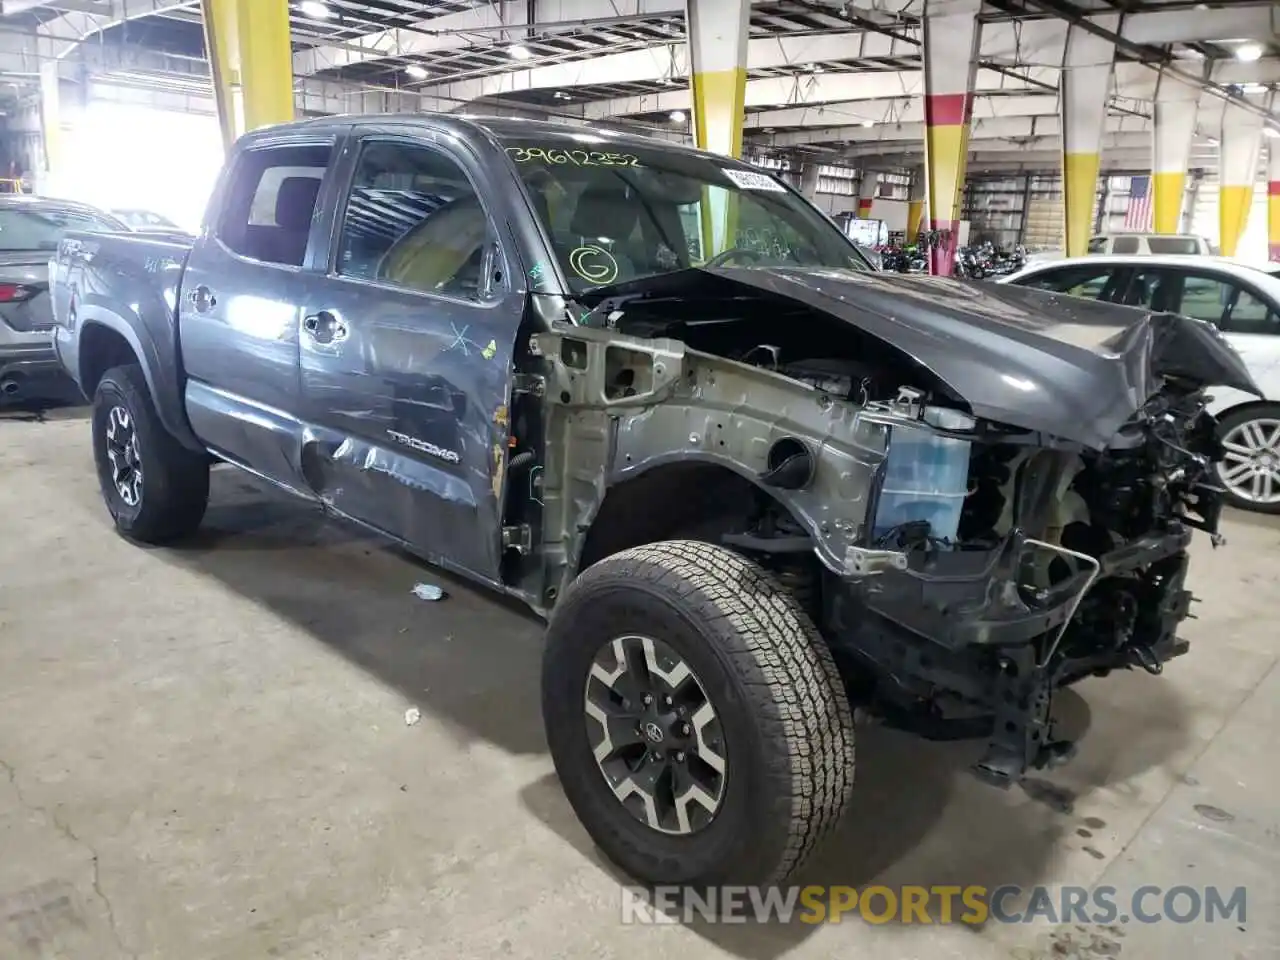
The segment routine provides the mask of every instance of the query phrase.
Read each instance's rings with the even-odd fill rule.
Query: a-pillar
[[[930,231],[939,231],[938,240],[930,245],[930,273],[949,277],[953,271],[959,228],[959,215],[966,168],[969,126],[972,114],[974,81],[978,59],[980,32],[977,18],[982,0],[926,0],[923,22],[923,42],[925,109],[925,172]]]
[[[61,165],[61,102],[59,86],[59,60],[45,60],[39,68],[40,108],[41,140],[43,149],[43,168],[31,171],[36,179],[35,189],[41,193],[58,193],[57,183]]]
[[[858,198],[857,215],[859,219],[872,219],[874,201],[878,194],[879,178],[879,172],[863,169],[860,176],[858,192]]]
[[[1268,148],[1268,229],[1269,261],[1280,262],[1280,147],[1273,138]]]
[[[224,141],[228,146],[244,132],[294,119],[294,100],[288,0],[202,0],[206,44],[213,73],[215,98]]]
[[[738,158],[742,152],[750,0],[685,0],[696,145],[701,149]],[[732,246],[730,239],[735,233],[736,206],[729,191],[706,191],[701,209],[702,232],[704,256],[709,257]]]
[[[910,176],[906,238],[906,244],[914,243],[920,231],[925,204],[925,178],[923,166],[913,169]]]
[[[1223,115],[1219,159],[1219,245],[1223,256],[1234,256],[1246,226],[1252,202],[1258,170],[1263,122],[1262,116],[1242,106],[1233,103],[1227,105]]]
[[[1172,79],[1165,72],[1158,82],[1154,107],[1153,156],[1153,231],[1163,234],[1179,233],[1187,185],[1187,177],[1197,117],[1200,88]]]
[[[1069,30],[1060,82],[1059,102],[1063,147],[1063,172],[1065,244],[1067,256],[1085,255],[1092,230],[1102,141],[1115,52],[1114,42],[1073,25]],[[1118,15],[1098,15],[1092,19],[1099,27],[1114,32],[1120,19]]]

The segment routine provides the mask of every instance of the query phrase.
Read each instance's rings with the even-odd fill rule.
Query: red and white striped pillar
[[[1072,25],[1068,32],[1059,93],[1063,150],[1063,171],[1065,247],[1068,256],[1086,255],[1093,228],[1093,215],[1101,157],[1101,149],[1115,53],[1114,42]],[[1119,14],[1104,14],[1091,18],[1099,27],[1114,32],[1119,24]]]
[[[980,30],[977,18],[982,0],[926,0],[923,22],[925,141],[925,172],[929,229],[942,232],[939,242],[930,246],[930,274],[952,276],[959,228],[959,215],[964,184],[968,147],[968,135],[973,103],[973,89],[979,53]]]
[[[859,219],[871,219],[875,199],[878,192],[879,176],[878,172],[864,169],[861,172],[858,196],[857,215]]]
[[[1158,82],[1154,108],[1152,182],[1154,199],[1152,227],[1156,233],[1175,234],[1179,232],[1192,146],[1197,120],[1198,104],[1201,88],[1169,78],[1168,74],[1163,72]]]

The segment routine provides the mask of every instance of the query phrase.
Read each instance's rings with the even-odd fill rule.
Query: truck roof
[[[526,137],[568,138],[585,135],[604,138],[608,142],[616,145],[629,144],[646,149],[664,149],[706,156],[722,164],[742,162],[677,142],[575,122],[563,122],[505,116],[429,112],[425,113],[351,114],[317,117],[263,128],[245,135],[241,142],[253,142],[285,136],[292,132],[313,133],[323,129],[338,129],[358,125],[385,127],[413,127],[436,130],[449,130],[465,137],[479,133],[495,138]]]

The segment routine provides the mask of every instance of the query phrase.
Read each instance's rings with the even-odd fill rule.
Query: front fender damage
[[[811,538],[813,551],[825,568],[840,577],[858,575],[865,567],[864,535],[877,473],[885,455],[887,427],[863,416],[854,405],[776,373],[688,349],[680,341],[634,337],[607,330],[581,327],[537,334],[530,348],[546,360],[547,456],[542,476],[543,524],[549,575],[554,569],[563,587],[576,575],[583,539],[610,488],[668,464],[696,461],[722,466],[765,490],[786,508]],[[767,485],[771,452],[780,441],[800,442],[813,460],[812,482],[798,490]]]

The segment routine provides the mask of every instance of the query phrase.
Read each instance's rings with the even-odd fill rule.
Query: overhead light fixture
[[[1240,92],[1247,94],[1264,92],[1268,89],[1264,84],[1255,82],[1251,82],[1240,85]]]
[[[1235,50],[1236,59],[1245,62],[1254,62],[1258,60],[1263,56],[1264,50],[1261,45],[1255,43],[1243,44]]]
[[[418,64],[411,64],[405,67],[405,73],[411,78],[415,80],[424,80],[430,75],[426,68]]]
[[[561,90],[556,90],[553,95],[554,99],[563,100],[569,100],[573,97],[568,93]]]
[[[687,114],[681,110],[674,110],[669,115],[670,121],[674,123],[684,123],[687,119]]]
[[[1280,138],[1280,130],[1269,125],[1264,127],[1263,130],[1264,135],[1269,138]]]
[[[522,61],[532,58],[532,53],[527,47],[520,44],[513,44],[507,48],[508,55],[513,59]]]
[[[326,3],[315,0],[304,0],[299,5],[299,11],[305,16],[315,19],[327,19],[332,17],[333,13]]]
[[[860,122],[860,125],[865,128],[868,128],[874,126],[875,122],[874,120],[866,119]]]

